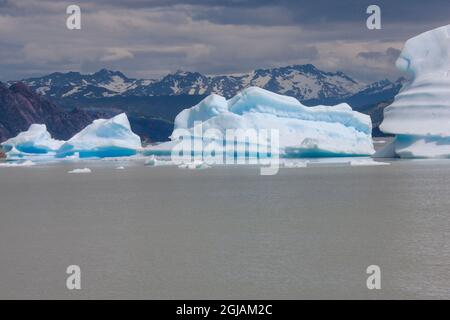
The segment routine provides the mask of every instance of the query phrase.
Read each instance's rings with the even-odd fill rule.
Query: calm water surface
[[[243,299],[248,298],[281,299],[320,298],[345,299],[450,298],[450,161],[396,161],[389,166],[289,168],[283,169],[275,176],[260,176],[257,168],[213,168],[205,170],[189,170],[172,167],[146,167],[141,164],[120,163],[58,164],[25,168],[0,168],[0,298],[114,298]],[[81,266],[81,291],[66,290],[66,267],[73,264]],[[381,290],[367,290],[366,285],[366,267],[373,264],[381,267]],[[67,174],[68,170],[86,167],[93,169],[91,174]],[[115,170],[117,165],[124,165],[126,170]]]

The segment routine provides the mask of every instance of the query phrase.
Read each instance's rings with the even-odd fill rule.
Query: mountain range
[[[384,108],[400,90],[406,79],[402,78],[395,81],[383,80],[369,84],[360,83],[342,72],[331,72],[323,71],[310,64],[266,69],[258,69],[247,73],[228,75],[204,75],[197,72],[179,71],[164,76],[158,79],[137,79],[129,78],[121,72],[103,69],[91,74],[82,74],[78,72],[57,72],[40,77],[28,78],[17,81],[11,81],[2,86],[4,96],[7,89],[12,92],[25,90],[26,86],[38,94],[32,101],[46,101],[65,113],[64,118],[69,119],[72,112],[78,113],[83,111],[86,118],[94,118],[100,115],[109,116],[125,111],[128,115],[133,129],[145,140],[150,142],[167,140],[171,132],[175,116],[182,110],[196,104],[210,93],[216,93],[229,98],[248,86],[257,86],[281,94],[295,97],[307,106],[322,104],[331,105],[346,101],[356,110],[371,115],[374,125],[374,135],[382,134],[377,130],[377,125],[381,122]],[[4,110],[8,109],[4,102],[0,102],[1,125],[16,128],[8,123],[14,120],[4,120]],[[18,132],[14,129],[7,130],[1,128],[4,138]],[[61,130],[60,136],[68,135],[71,130]],[[72,125],[78,128],[85,121]],[[13,103],[12,109],[19,107]]]
[[[306,105],[317,104],[328,104],[347,99],[358,93],[369,95],[381,92],[397,84],[388,80],[384,80],[367,85],[358,82],[342,72],[329,72],[323,71],[310,64],[267,69],[259,69],[243,74],[207,76],[197,72],[180,71],[164,76],[159,79],[132,79],[120,72],[103,69],[93,74],[81,74],[77,72],[62,73],[58,72],[41,77],[20,80],[40,94],[57,99],[95,99],[119,96],[161,96],[184,95],[207,95],[213,92],[229,98],[248,86],[257,86],[281,94],[295,97]]]

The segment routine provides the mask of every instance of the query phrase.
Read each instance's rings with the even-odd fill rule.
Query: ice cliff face
[[[371,121],[369,116],[354,111],[346,104],[341,104],[334,106],[326,106],[306,107],[294,98],[273,93],[257,87],[249,87],[229,100],[221,96],[212,94],[192,108],[184,110],[176,117],[174,131],[172,135],[173,141],[147,150],[161,152],[166,144],[168,150],[172,147],[177,137],[176,131],[181,129],[189,130],[191,137],[196,138],[200,135],[204,137],[207,131],[216,130],[225,141],[227,129],[235,130],[239,129],[243,130],[254,129],[254,133],[263,130],[279,130],[279,152],[282,156],[293,157],[350,156],[369,155],[374,152],[371,137]],[[248,142],[261,144],[261,140]],[[236,143],[245,143],[243,140]]]
[[[450,157],[450,24],[421,34],[408,40],[405,44],[401,54],[396,63],[398,68],[412,75],[412,81],[403,88],[395,98],[394,102],[384,110],[384,120],[379,128],[386,133],[396,134],[395,146],[394,150],[398,156],[407,158],[420,157]]]

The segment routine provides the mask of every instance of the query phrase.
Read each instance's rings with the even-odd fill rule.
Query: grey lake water
[[[32,167],[0,168],[0,298],[57,299],[131,298],[136,299],[318,299],[383,299],[450,298],[450,161],[395,161],[387,166],[284,168],[275,176],[260,176],[257,167],[215,167],[204,170],[191,170],[174,167],[147,167],[140,163],[115,162],[37,165]],[[66,285],[66,268],[70,265],[79,265],[81,269],[81,290],[67,290]],[[381,270],[381,290],[368,290],[366,267],[377,264]],[[90,167],[93,173],[69,174],[69,169]],[[126,170],[116,170],[117,165],[124,165]]]

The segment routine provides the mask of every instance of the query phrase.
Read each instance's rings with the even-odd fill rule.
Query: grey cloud
[[[167,72],[179,69],[198,71],[204,73],[220,73],[243,72],[253,69],[300,63],[312,63],[327,70],[341,70],[368,81],[396,75],[393,63],[403,42],[413,35],[447,23],[450,10],[450,1],[430,0],[426,2],[415,0],[407,1],[377,1],[382,9],[382,30],[371,31],[365,27],[366,14],[365,9],[373,1],[359,0],[326,1],[322,0],[309,1],[229,0],[156,0],[152,1],[136,0],[123,1],[115,0],[76,0],[82,9],[82,31],[71,31],[65,28],[65,7],[74,1],[34,0],[0,0],[0,80],[16,79],[58,71],[75,71],[92,72],[103,67],[120,70],[132,77],[157,77]]]
[[[377,51],[359,52],[356,56],[367,60],[369,60],[384,61],[390,63],[394,63],[400,54],[401,50],[394,48],[390,47],[383,52]]]

